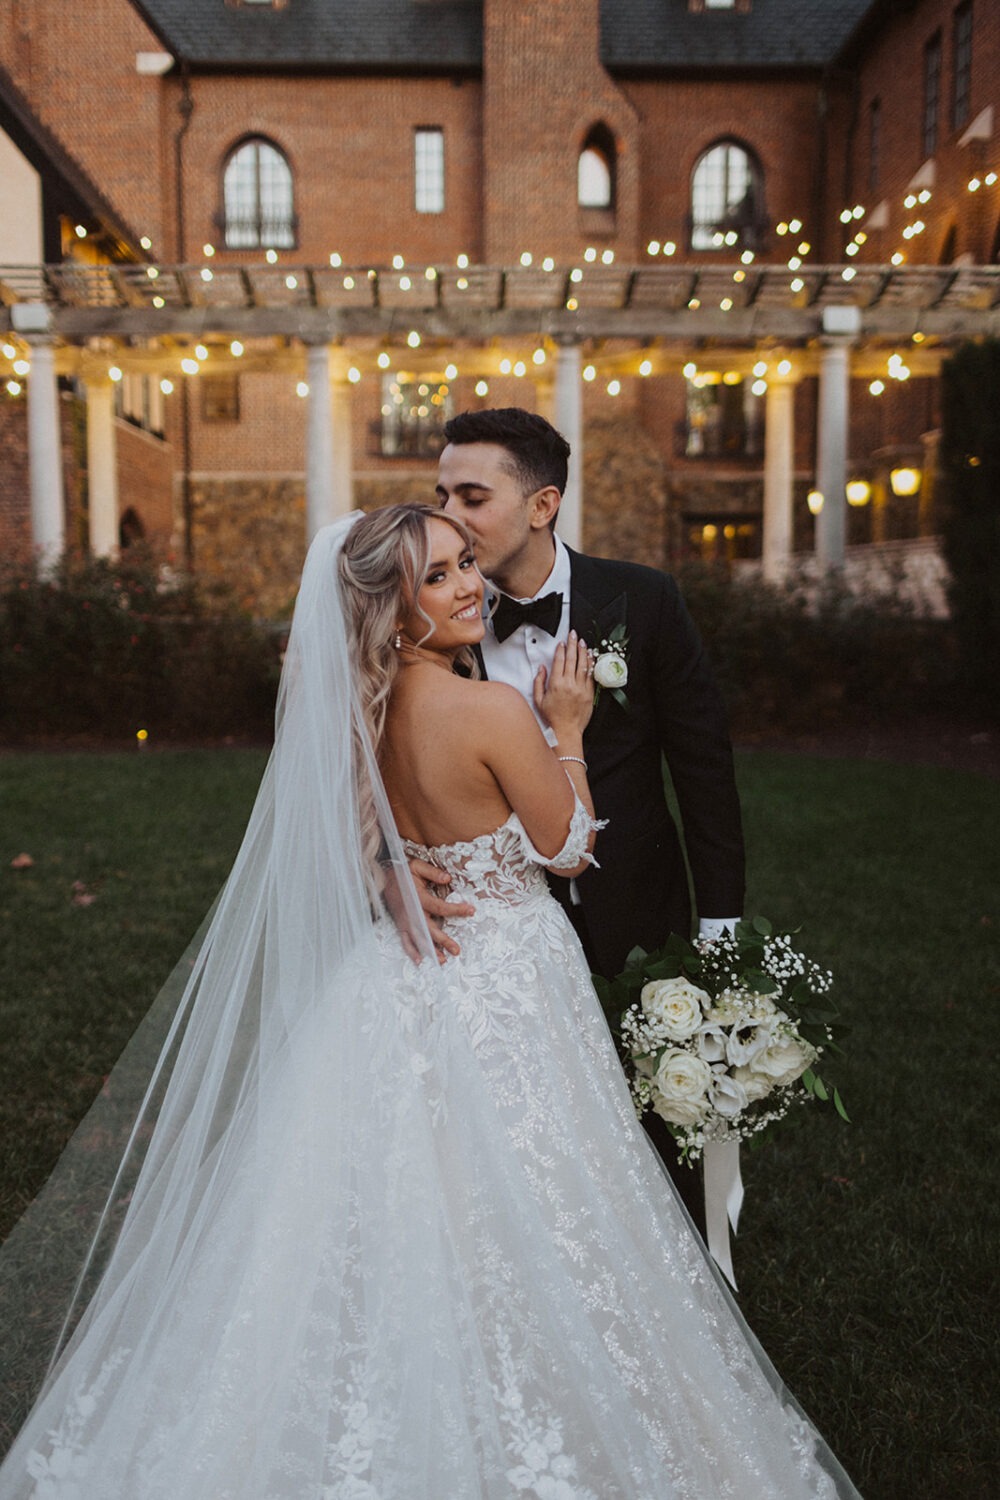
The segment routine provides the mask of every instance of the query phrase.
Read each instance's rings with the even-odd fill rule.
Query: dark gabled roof
[[[4,68],[0,66],[0,126],[55,194],[55,211],[80,218],[94,217],[118,243],[123,254],[139,245],[138,235],[119,214],[110,201],[76,159],[56,136],[37,116],[24,96]]]
[[[816,69],[832,62],[865,13],[872,8],[873,0],[752,0],[748,13],[723,8],[692,12],[686,0],[601,0],[601,58],[608,70],[632,73],[724,69]]]
[[[482,59],[482,0],[289,0],[280,8],[251,4],[233,6],[222,0],[131,0],[174,57],[193,66],[226,69],[336,69],[397,71],[479,71]]]
[[[230,5],[223,0],[131,0],[176,59],[201,68],[448,72],[478,72],[482,68],[482,0],[288,0],[278,9],[256,4]],[[816,69],[832,62],[876,0],[753,0],[748,13],[715,8],[692,14],[687,0],[600,0],[602,61],[614,73],[655,73],[728,69],[775,70]]]

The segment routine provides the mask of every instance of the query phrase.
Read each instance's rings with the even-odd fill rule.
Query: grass
[[[742,1305],[755,1331],[868,1500],[986,1500],[996,1494],[991,1425],[999,1386],[995,1338],[997,1211],[990,1187],[1000,1153],[988,1037],[1000,987],[996,954],[1000,901],[995,838],[1000,785],[974,774],[760,752],[738,757],[753,878],[747,907],[783,924],[805,923],[804,945],[838,975],[838,1000],[853,1029],[837,1076],[853,1117],[850,1127],[815,1109],[803,1109],[744,1163],[748,1192],[736,1253]],[[0,959],[0,1233],[37,1189],[69,1131],[205,912],[235,851],[265,758],[257,751],[0,757],[0,917],[5,937]],[[6,868],[22,850],[35,859],[29,870]]]

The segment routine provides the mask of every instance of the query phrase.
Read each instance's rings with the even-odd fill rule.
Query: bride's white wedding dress
[[[91,1319],[0,1474],[1,1500],[463,1500],[775,1500],[854,1495],[851,1485],[767,1366],[707,1262],[639,1126],[575,936],[546,887],[539,857],[513,814],[500,829],[463,844],[408,850],[453,872],[452,893],[477,909],[460,927],[461,955],[441,968],[406,958],[393,923],[382,918],[328,981],[337,1003],[318,994],[290,1030],[266,1093],[251,1090],[198,1167],[220,1186],[144,1243]],[[586,839],[587,815],[578,807],[562,862],[575,863]]]

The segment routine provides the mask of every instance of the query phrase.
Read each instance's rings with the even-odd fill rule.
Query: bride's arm
[[[541,670],[535,684],[535,704],[558,738],[555,748],[548,745],[529,707],[515,690],[494,686],[485,715],[480,715],[483,757],[537,852],[553,859],[564,849],[578,798],[592,824],[594,811],[584,761],[582,736],[593,708],[593,684],[590,672],[590,655],[585,645],[572,633],[568,642],[557,647],[550,675]],[[589,867],[595,829],[590,827],[584,855],[572,867],[548,867],[557,874],[571,879]]]

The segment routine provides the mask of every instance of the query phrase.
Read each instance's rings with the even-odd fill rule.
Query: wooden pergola
[[[0,360],[0,380],[12,374],[15,360],[27,359],[33,535],[42,553],[60,551],[63,539],[56,379],[71,374],[87,387],[93,547],[111,551],[117,534],[111,369],[180,378],[227,369],[286,371],[308,381],[306,488],[309,532],[351,506],[350,401],[353,385],[386,368],[442,372],[460,358],[464,375],[522,374],[540,387],[538,398],[578,454],[583,444],[582,378],[657,375],[707,361],[743,375],[765,362],[764,573],[779,577],[791,549],[794,385],[804,377],[819,377],[816,485],[826,499],[816,525],[820,564],[838,566],[844,556],[849,378],[881,378],[892,353],[913,376],[934,376],[949,347],[968,338],[1000,335],[1000,266],[760,265],[613,264],[488,266],[363,266],[211,262],[196,265],[78,264],[0,268],[0,330],[18,341]],[[579,540],[583,505],[577,464],[564,499],[562,529],[570,543]]]

